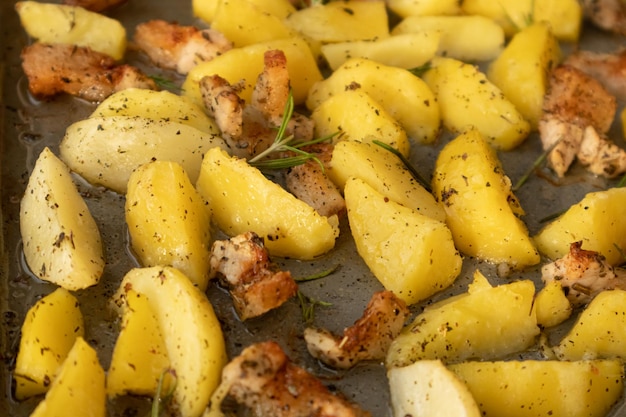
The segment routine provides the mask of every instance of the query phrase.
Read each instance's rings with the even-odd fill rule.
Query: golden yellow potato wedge
[[[416,303],[451,285],[460,272],[462,261],[454,245],[451,234],[445,224],[390,200],[360,179],[352,177],[346,181],[344,191],[350,228],[359,254],[376,277],[386,289],[392,291],[408,304]]]
[[[421,360],[407,366],[391,368],[387,373],[389,383],[393,416],[429,417],[436,416],[475,417],[481,416],[479,409],[467,386],[439,360]]]
[[[572,42],[578,41],[582,25],[583,17],[582,7],[580,2],[576,0],[544,0],[533,2],[533,21],[536,23],[543,22],[548,24],[556,38],[563,41]]]
[[[210,260],[210,228],[211,224],[210,211],[203,199],[197,191],[182,166],[178,163],[167,161],[156,161],[141,166],[130,175],[125,204],[125,216],[133,251],[143,266],[169,265],[181,270],[201,291],[205,291],[209,280]]]
[[[388,19],[384,1],[370,1],[366,2],[355,0],[348,0],[339,2],[331,2],[313,7],[306,7],[291,14],[285,20],[286,25],[301,33],[307,38],[324,43],[379,39],[389,36]]]
[[[289,0],[247,0],[253,5],[264,12],[271,14],[283,19],[295,11],[295,8]],[[192,6],[193,14],[207,23],[212,23],[218,8],[222,2],[222,0],[192,0]]]
[[[511,190],[511,182],[504,172],[494,150],[477,130],[471,130],[456,137],[443,148],[437,159],[433,179],[433,192],[436,198],[444,207],[446,214],[446,221],[452,233],[456,246],[462,253],[495,263],[505,263],[515,268],[521,268],[539,263],[540,257],[528,233],[527,226],[518,218],[525,213]]]
[[[464,61],[485,61],[493,59],[499,55],[504,47],[505,37],[503,29],[491,19],[479,15],[471,16],[467,15],[455,16],[421,16],[413,15],[405,18],[392,29],[392,35],[396,36],[402,34],[440,32],[440,40],[437,52],[440,55]]]
[[[204,106],[199,88],[199,82],[204,76],[217,74],[234,84],[244,80],[243,88],[239,94],[246,102],[250,101],[251,95],[258,76],[263,70],[264,65],[263,56],[266,51],[276,49],[281,50],[285,53],[295,105],[303,103],[312,85],[318,81],[322,80],[322,76],[313,53],[307,43],[301,38],[289,38],[255,44],[230,50],[210,61],[199,64],[189,72],[183,85],[184,95],[190,98],[194,103]]]
[[[388,8],[401,17],[414,16],[437,15],[458,15],[461,11],[460,4],[462,3],[457,0],[387,0]]]
[[[530,126],[511,101],[507,99],[499,88],[489,81],[484,73],[474,66],[451,58],[436,57],[432,61],[432,68],[424,74],[423,79],[435,94],[441,111],[441,116],[444,126],[453,132],[462,132],[470,128],[474,128],[481,132],[491,145],[501,150],[511,150],[523,142],[530,132]]]
[[[156,318],[163,335],[171,367],[176,377],[173,400],[182,417],[199,417],[206,407],[213,392],[219,383],[221,371],[227,360],[223,335],[213,309],[205,294],[196,287],[192,283],[182,272],[170,267],[135,268],[126,274],[115,297],[117,304],[123,301],[129,291],[145,296]]]
[[[445,222],[445,211],[436,201],[433,195],[424,188],[413,176],[399,157],[377,145],[355,141],[344,140],[335,145],[327,175],[342,190],[350,177],[359,178],[365,182],[381,194],[396,202],[434,219],[440,221]]]
[[[207,133],[219,135],[220,131],[213,119],[208,116],[200,106],[192,102],[186,97],[175,94],[168,91],[159,91],[136,88],[130,88],[114,93],[99,104],[90,117],[133,116],[139,116],[144,118],[185,124]]]
[[[15,4],[16,11],[19,15],[21,23],[28,35],[43,43],[52,44],[56,43],[69,44],[88,47],[95,51],[106,54],[117,60],[123,59],[126,47],[126,31],[120,22],[101,14],[89,11],[81,7],[32,1],[20,1]]]
[[[334,141],[345,140],[359,141],[367,144],[376,139],[396,149],[405,156],[410,154],[410,142],[405,131],[395,118],[389,114],[381,104],[368,94],[360,90],[339,92],[321,103],[311,114],[311,118],[314,122],[316,137],[324,137],[339,133],[341,134],[334,137]]]
[[[76,298],[68,291],[63,288],[59,288],[41,299],[29,309],[22,325],[20,343],[14,371],[15,387],[15,396],[19,401],[48,391],[50,383],[55,379],[58,370],[70,351],[77,337],[82,337],[84,333],[84,326],[83,317]]]
[[[79,336],[74,343],[65,360],[59,369],[57,377],[53,380],[47,395],[37,406],[30,417],[65,417],[69,414],[79,416],[102,417],[106,416],[105,373],[98,360],[97,352]]]
[[[622,394],[624,373],[622,362],[615,360],[570,362],[527,360],[526,361],[468,362],[452,365],[448,367],[466,384],[480,408],[482,416],[490,417],[499,416],[519,417],[554,416],[582,417],[594,416],[598,417],[605,416]]]
[[[408,69],[416,68],[422,66],[435,56],[439,48],[441,35],[436,31],[424,31],[415,33],[404,33],[380,39],[365,41],[357,41],[330,43],[321,45],[321,52],[331,69],[335,70],[351,58],[366,58],[386,65]]]
[[[217,8],[211,24],[211,28],[220,32],[225,35],[227,39],[231,41],[235,47],[241,47],[257,43],[266,42],[278,39],[290,38],[297,35],[297,32],[293,30],[283,22],[283,18],[268,12],[257,6],[253,1],[245,0],[221,0]]]
[[[405,69],[384,65],[370,60],[354,58],[346,62],[340,67],[328,78],[313,85],[309,92],[306,102],[308,109],[313,110],[330,97],[343,92],[347,89],[363,91],[371,96],[392,116],[402,125],[409,137],[421,143],[432,143],[438,136],[441,124],[439,108],[436,97],[426,83]]]
[[[572,328],[553,350],[560,360],[574,360],[604,358],[613,358],[626,359],[626,291],[617,289],[602,292],[596,296],[580,315]]]
[[[530,123],[532,128],[536,130],[543,111],[543,101],[547,90],[549,73],[559,64],[561,57],[560,45],[547,24],[539,23],[527,27],[514,35],[503,52],[489,65],[487,72],[488,79],[500,89],[504,94],[515,106],[526,120]]]
[[[126,293],[121,308],[122,312],[121,329],[116,341],[106,379],[107,396],[113,397],[120,395],[133,394],[154,397],[159,385],[159,381],[163,374],[162,385],[163,394],[169,392],[173,383],[171,374],[165,372],[171,367],[163,334],[152,306],[145,295],[138,294],[131,290]]]
[[[39,156],[28,182],[20,207],[20,228],[25,259],[32,272],[40,279],[52,282],[69,290],[78,290],[97,284],[103,272],[105,263],[100,233],[96,223],[74,183],[68,167],[46,147]]]
[[[492,287],[484,276],[477,270],[474,275],[474,281],[470,286],[468,292],[449,298],[429,306],[408,325],[392,343],[388,351],[386,362],[388,368],[405,366],[417,361],[427,359],[439,359],[446,363],[452,363],[473,358],[488,360],[502,358],[509,354],[522,351],[533,345],[540,330],[532,310],[532,304],[535,290],[532,281],[528,280],[513,282],[509,284]]]
[[[119,193],[125,193],[130,175],[135,169],[144,164],[156,160],[172,161],[181,164],[193,182],[197,179],[204,153],[212,147],[229,148],[218,133],[207,133],[185,124],[159,119],[149,119],[139,116],[108,116],[88,118],[74,123],[68,127],[60,145],[61,158],[71,169],[79,174],[92,184],[105,186]]]
[[[196,185],[197,189],[209,204],[215,224],[228,235],[233,236],[249,231],[253,231],[263,238],[268,251],[274,256],[302,259],[312,259],[327,252],[333,248],[339,231],[336,215],[329,218],[320,215],[310,206],[289,193],[279,185],[269,180],[257,169],[249,165],[246,160],[230,156],[225,152],[217,148],[207,152],[202,165],[201,173]]]
[[[537,317],[537,324],[545,328],[555,326],[563,322],[569,318],[572,312],[572,306],[570,302],[567,298],[564,292],[561,284],[557,281],[551,281],[545,285],[545,287],[540,290],[536,296],[533,308]]]
[[[464,0],[461,5],[462,10],[465,14],[472,15],[479,15],[487,17],[493,20],[500,25],[508,36],[512,36],[516,32],[522,28],[526,27],[532,19],[534,0],[500,0],[496,1],[490,0]]]
[[[581,241],[583,249],[598,252],[612,265],[617,265],[624,262],[623,254],[626,250],[626,219],[623,215],[622,209],[626,204],[626,188],[612,188],[602,191],[589,193],[579,202],[573,205],[563,214],[540,230],[533,238],[538,250],[547,257],[554,260],[562,257],[569,252],[571,243]]]

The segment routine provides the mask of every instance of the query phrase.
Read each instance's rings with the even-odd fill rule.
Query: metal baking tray
[[[20,62],[20,50],[31,41],[20,27],[13,1],[2,1],[0,7],[1,58],[0,62],[1,94],[0,121],[1,212],[0,254],[0,317],[3,326],[0,333],[1,377],[0,415],[28,416],[41,398],[18,402],[11,395],[11,371],[18,347],[20,327],[27,309],[40,297],[54,290],[54,285],[38,281],[29,274],[22,256],[18,214],[20,200],[30,172],[40,151],[46,146],[56,152],[66,126],[89,115],[95,105],[70,97],[59,97],[47,102],[35,101],[28,93]],[[268,340],[277,340],[293,360],[317,376],[332,389],[340,392],[378,417],[392,417],[384,366],[379,363],[365,363],[347,371],[338,371],[322,366],[307,353],[302,334],[305,327],[298,302],[294,299],[264,316],[242,323],[237,317],[228,294],[212,284],[207,292],[223,327],[229,355],[234,356],[251,343]],[[123,197],[103,189],[77,181],[101,230],[106,247],[107,265],[100,284],[77,293],[86,322],[86,338],[99,353],[102,365],[107,370],[118,329],[117,316],[107,308],[108,301],[128,269],[136,265],[129,255],[126,230],[123,221]],[[357,254],[344,218],[336,248],[329,254],[313,261],[274,260],[298,278],[339,266],[336,272],[326,278],[300,284],[301,291],[310,297],[332,303],[316,309],[314,324],[339,333],[359,317],[373,292],[382,288]],[[574,169],[567,179],[557,183],[545,170],[534,173],[517,194],[527,213],[524,219],[532,234],[538,231],[545,216],[559,212],[579,200],[585,193],[613,186],[616,182],[594,177],[579,169]],[[129,0],[126,4],[108,13],[128,27],[130,38],[137,23],[156,18],[201,24],[192,17],[190,1]],[[415,314],[425,305],[465,290],[476,267],[485,273],[494,285],[515,279],[532,279],[540,286],[539,266],[499,278],[495,266],[465,258],[463,272],[451,287],[412,308]],[[534,134],[516,151],[499,154],[506,172],[515,184],[542,152],[538,137]],[[452,136],[445,133],[436,145],[413,147],[411,159],[418,171],[427,179],[431,175],[438,151]],[[580,45],[582,49],[609,51],[626,44],[623,38],[605,34],[586,27]],[[133,416],[148,415],[150,399],[128,397],[112,401],[108,409],[111,416]],[[150,65],[144,57],[130,50],[126,59],[152,75],[161,75],[180,83],[182,78],[170,72],[164,72]],[[610,135],[623,146],[621,126],[616,122]],[[626,415],[626,408],[622,400],[610,416]],[[567,328],[561,327],[550,334],[551,340],[556,341]],[[539,353],[532,350],[517,356],[528,358],[538,357]],[[571,50],[573,45],[565,45],[564,50]]]

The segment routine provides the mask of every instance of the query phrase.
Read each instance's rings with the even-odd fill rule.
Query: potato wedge
[[[572,312],[573,307],[567,298],[560,282],[555,280],[548,283],[537,293],[533,306],[537,318],[537,322],[541,327],[546,328],[555,326],[563,322],[569,318]]]
[[[626,359],[626,291],[617,289],[602,292],[596,296],[580,315],[572,328],[553,350],[560,360],[581,360],[601,358],[613,358]]]
[[[67,166],[46,147],[39,156],[29,179],[20,207],[20,228],[25,259],[32,272],[39,278],[56,284],[70,290],[83,289],[97,284],[103,272],[105,262],[100,234],[98,227],[85,202],[78,191]]]
[[[204,153],[213,146],[228,149],[228,146],[218,133],[206,133],[185,124],[157,119],[148,119],[138,116],[111,116],[89,118],[74,123],[68,127],[60,145],[61,157],[71,169],[79,174],[92,184],[104,186],[122,194],[126,192],[128,180],[132,171],[144,164],[154,160],[161,160],[177,162],[181,164],[193,182],[197,179]]]
[[[391,290],[401,299],[410,305],[422,300],[446,288],[452,284],[460,272],[462,261],[454,245],[451,234],[445,224],[392,201],[360,179],[352,177],[347,180],[344,191],[350,228],[359,254],[376,277],[387,290]]]
[[[569,42],[574,42],[578,41],[583,21],[583,13],[581,3],[576,0],[544,0],[533,2],[533,21],[547,23],[558,40]]]
[[[590,416],[604,417],[622,394],[624,373],[622,363],[616,360],[572,362],[526,360],[528,361],[470,362],[456,364],[449,367],[467,386],[481,409],[481,416],[508,416],[512,417],[559,416],[577,417]]]
[[[297,32],[286,25],[283,21],[284,18],[270,13],[257,6],[253,1],[245,0],[221,0],[217,8],[211,24],[211,28],[220,32],[225,35],[228,40],[232,42],[235,47],[241,47],[258,43],[297,36]]]
[[[54,379],[46,396],[37,406],[30,416],[35,417],[66,417],[70,413],[77,416],[105,417],[106,411],[105,376],[104,371],[100,364],[96,351],[79,336],[74,343],[65,360],[58,371],[58,376]]]
[[[585,250],[595,251],[604,256],[611,265],[616,265],[623,262],[623,254],[626,250],[626,219],[623,215],[622,209],[626,204],[626,188],[611,188],[604,191],[589,193],[579,202],[573,205],[563,214],[540,230],[533,238],[538,250],[547,257],[554,260],[562,257],[569,252],[571,243],[581,241]]]
[[[420,67],[434,57],[438,50],[441,36],[439,32],[433,31],[424,31],[416,33],[406,33],[379,39],[367,41],[356,41],[332,43],[321,45],[321,52],[331,69],[335,70],[351,58],[363,58],[372,60],[385,65],[409,69]]]
[[[243,80],[242,89],[239,94],[246,102],[250,102],[251,95],[258,76],[263,70],[263,55],[268,50],[278,49],[283,51],[287,59],[287,64],[295,104],[302,104],[307,96],[309,90],[315,82],[322,80],[322,75],[317,65],[316,59],[307,43],[301,38],[296,37],[255,44],[230,50],[210,61],[198,65],[188,73],[187,77],[182,87],[185,96],[190,98],[196,104],[204,106],[199,88],[199,82],[204,76],[217,74],[226,79],[232,84],[236,84]]]
[[[507,36],[511,36],[522,28],[526,27],[531,19],[534,0],[501,0],[497,1],[487,0],[464,0],[461,6],[463,13],[470,15],[479,15],[484,16],[493,20],[503,28]],[[550,0],[541,0],[545,2]]]
[[[428,86],[419,78],[404,69],[384,65],[370,60],[354,58],[346,62],[340,67],[328,78],[313,85],[306,100],[306,104],[309,109],[313,110],[330,97],[348,89],[354,90],[359,89],[372,97],[391,115],[398,120],[407,133],[409,137],[421,143],[432,143],[438,136],[440,129],[440,112],[436,97]]]
[[[413,0],[388,0],[387,3],[389,8],[398,15],[402,17],[413,16],[438,15],[455,15],[460,14],[461,10],[460,5],[462,3],[457,0],[421,0],[417,1]]]
[[[121,308],[122,312],[121,329],[116,341],[106,379],[107,394],[110,398],[116,396],[130,394],[154,397],[162,375],[164,375],[162,385],[163,394],[169,392],[174,382],[172,376],[166,372],[171,367],[163,334],[152,306],[145,295],[137,294],[131,290],[126,293]]]
[[[339,2],[331,2],[313,7],[305,7],[288,16],[285,21],[288,26],[301,33],[307,38],[324,43],[379,39],[389,37],[388,18],[384,1],[372,1],[364,2],[356,0],[348,0]]]
[[[169,265],[181,270],[200,290],[205,291],[209,280],[210,260],[210,228],[211,224],[210,211],[203,199],[197,191],[182,166],[178,163],[167,161],[155,161],[141,166],[130,175],[125,204],[125,216],[133,250],[143,266]]]
[[[55,378],[60,367],[75,343],[77,337],[82,337],[84,333],[84,321],[76,298],[68,291],[62,288],[58,289],[37,301],[27,312],[21,331],[20,343],[14,370],[15,388],[15,396],[19,401],[48,391],[50,384]]]
[[[471,130],[456,137],[442,149],[437,159],[433,179],[433,192],[436,198],[444,207],[446,214],[446,221],[452,233],[456,246],[462,253],[495,263],[505,263],[515,268],[522,268],[539,263],[540,257],[530,237],[526,225],[518,218],[525,213],[511,190],[511,182],[504,172],[494,150],[477,130]]]
[[[467,386],[439,360],[421,360],[403,367],[391,368],[387,373],[389,383],[393,416],[429,417],[438,416],[477,417],[481,416],[479,409]]]
[[[264,12],[274,15],[282,19],[286,18],[290,14],[294,12],[295,8],[289,0],[247,0],[252,4]],[[211,23],[214,18],[221,1],[222,0],[192,0],[192,8],[193,14],[207,23]]]
[[[424,188],[412,175],[399,157],[377,145],[355,141],[344,140],[335,145],[327,175],[342,191],[350,177],[356,177],[361,179],[381,194],[402,205],[441,222],[445,221],[445,211],[436,201],[433,195]]]
[[[523,142],[530,132],[530,125],[519,112],[513,103],[506,98],[500,89],[490,82],[484,73],[474,66],[451,58],[436,57],[432,61],[432,68],[424,74],[423,79],[435,94],[440,108],[443,125],[452,132],[463,132],[471,127],[481,132],[491,145],[500,150],[511,150]]]
[[[512,353],[523,351],[532,345],[540,331],[532,310],[532,304],[535,290],[532,281],[528,280],[513,282],[509,284],[492,287],[480,271],[475,271],[474,280],[467,292],[428,306],[401,333],[392,343],[387,355],[386,362],[387,368],[406,366],[419,360],[430,359],[439,359],[446,363],[453,363],[472,358],[487,360],[502,358]]]
[[[394,36],[412,33],[429,33],[436,32],[440,34],[440,39],[437,52],[439,55],[457,59],[463,61],[486,61],[496,58],[504,48],[505,36],[503,29],[491,19],[479,15],[471,16],[467,15],[453,16],[425,16],[413,15],[405,18],[396,25],[391,32]]]
[[[316,137],[323,137],[332,135],[336,133],[340,133],[336,140],[349,140],[370,143],[375,139],[396,149],[403,155],[408,157],[410,150],[410,142],[405,131],[395,118],[388,113],[381,104],[368,94],[359,90],[354,91],[349,90],[344,92],[339,92],[323,102],[312,112],[311,117],[315,124]]]
[[[101,102],[90,116],[90,118],[99,117],[124,116],[129,117],[137,116],[149,119],[185,124],[210,134],[221,134],[216,122],[205,113],[202,107],[192,102],[186,97],[175,94],[165,90],[159,91],[136,88],[131,88],[116,92]]]
[[[32,1],[20,1],[15,4],[16,11],[19,15],[22,26],[28,35],[43,43],[52,44],[56,43],[69,44],[88,47],[95,51],[106,54],[119,61],[123,58],[126,48],[126,31],[120,22],[101,14],[89,11],[81,7]]]
[[[265,245],[272,256],[277,256],[301,259],[312,259],[327,252],[334,247],[339,231],[337,217],[333,216],[328,218],[320,215],[310,206],[286,191],[279,185],[269,180],[257,169],[249,165],[245,160],[230,156],[220,149],[216,148],[206,153],[196,187],[209,204],[215,224],[228,235],[234,236],[251,230],[264,239]]]
[[[146,297],[161,329],[171,366],[176,376],[173,400],[182,417],[199,417],[206,407],[213,392],[219,383],[221,371],[227,360],[223,335],[218,321],[211,305],[204,293],[197,288],[182,272],[170,267],[135,268],[126,274],[115,297],[117,304],[122,303],[129,290]]]
[[[547,24],[539,23],[527,27],[514,35],[503,52],[489,65],[487,72],[488,79],[500,89],[508,99],[512,102],[522,115],[531,125],[532,129],[536,130],[543,111],[543,101],[547,90],[549,73],[559,64],[561,57],[561,52],[559,44]]]

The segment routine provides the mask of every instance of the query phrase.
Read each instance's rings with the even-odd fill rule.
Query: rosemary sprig
[[[336,271],[339,267],[339,265],[337,264],[329,269],[322,271],[318,273],[314,274],[305,277],[297,278],[293,278],[297,282],[306,282],[315,280],[326,277],[330,275]]]
[[[287,126],[293,115],[294,107],[294,100],[291,90],[284,110],[282,119],[275,138],[272,144],[265,150],[256,155],[248,161],[249,164],[260,169],[267,169],[276,170],[285,169],[302,164],[309,160],[313,160],[317,162],[324,171],[324,167],[320,160],[314,154],[304,151],[300,148],[313,144],[329,140],[337,134],[337,133],[324,137],[305,142],[293,143],[294,139],[294,135],[285,136]],[[280,158],[265,159],[270,155],[278,152],[291,152],[297,154],[294,156]]]
[[[423,75],[432,68],[432,65],[430,61],[428,61],[420,66],[413,68],[407,70],[417,77],[421,77]]]
[[[554,148],[562,141],[563,137],[561,137],[547,149],[537,158],[535,160],[532,165],[516,183],[512,188],[514,192],[520,189],[526,182],[530,177],[531,174],[545,161],[547,157]]]
[[[398,150],[383,142],[376,140],[374,140],[371,142],[394,154],[399,157],[416,181],[417,180],[428,192],[432,192],[432,189],[430,185],[420,174],[412,165],[410,161],[401,154]]]
[[[172,375],[175,378],[175,374],[172,369],[166,369],[161,373],[155,394],[152,404],[150,417],[159,417],[161,412],[161,404],[164,404],[171,400],[176,386],[176,379],[175,379],[171,389],[165,396],[162,396],[162,393],[165,376],[168,374]]]
[[[620,180],[616,185],[617,189],[618,188],[626,186],[626,174],[624,174],[621,178]]]
[[[183,90],[180,86],[176,85],[173,80],[164,77],[159,75],[150,75],[149,78],[151,78],[159,87],[170,90],[174,90],[178,92],[182,92]]]
[[[333,305],[332,303],[326,302],[320,300],[316,300],[312,298],[307,296],[300,291],[298,291],[297,294],[298,298],[301,308],[303,319],[306,324],[312,323],[314,319],[315,311],[316,306],[321,306],[325,307]]]

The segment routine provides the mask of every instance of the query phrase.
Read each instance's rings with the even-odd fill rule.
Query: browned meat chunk
[[[307,328],[304,334],[308,349],[312,355],[328,365],[337,368],[350,368],[360,361],[365,360],[377,360],[384,359],[392,341],[401,331],[410,312],[405,303],[390,291],[381,291],[373,295],[362,316],[350,327],[345,329],[342,337],[337,337],[324,329]]]
[[[161,20],[151,20],[136,27],[134,40],[138,47],[148,55],[152,61],[163,68],[172,69],[182,74],[186,74],[199,63],[210,60],[233,48],[232,43],[221,33],[212,29],[201,30],[192,26],[183,26]]]
[[[278,307],[297,293],[297,285],[288,271],[281,271],[271,261],[261,238],[253,232],[248,232],[234,237],[228,240],[218,240],[212,245],[210,262],[211,268],[211,276],[218,276],[220,280],[230,291],[236,310],[242,320],[259,316],[270,310]]]
[[[604,53],[580,50],[568,56],[564,62],[565,64],[576,68],[584,72],[599,82],[612,94],[622,100],[626,100],[626,49],[616,53]]]
[[[94,102],[99,102],[113,93],[130,87],[156,89],[154,81],[145,75],[137,68],[127,65],[116,65],[115,60],[107,55],[94,51],[89,48],[70,45],[33,43],[22,51],[22,67],[28,79],[29,91],[38,98],[47,98],[62,93],[70,94]]]
[[[605,30],[620,34],[626,34],[626,3],[621,0],[582,0],[583,10],[585,16],[598,27]]]

